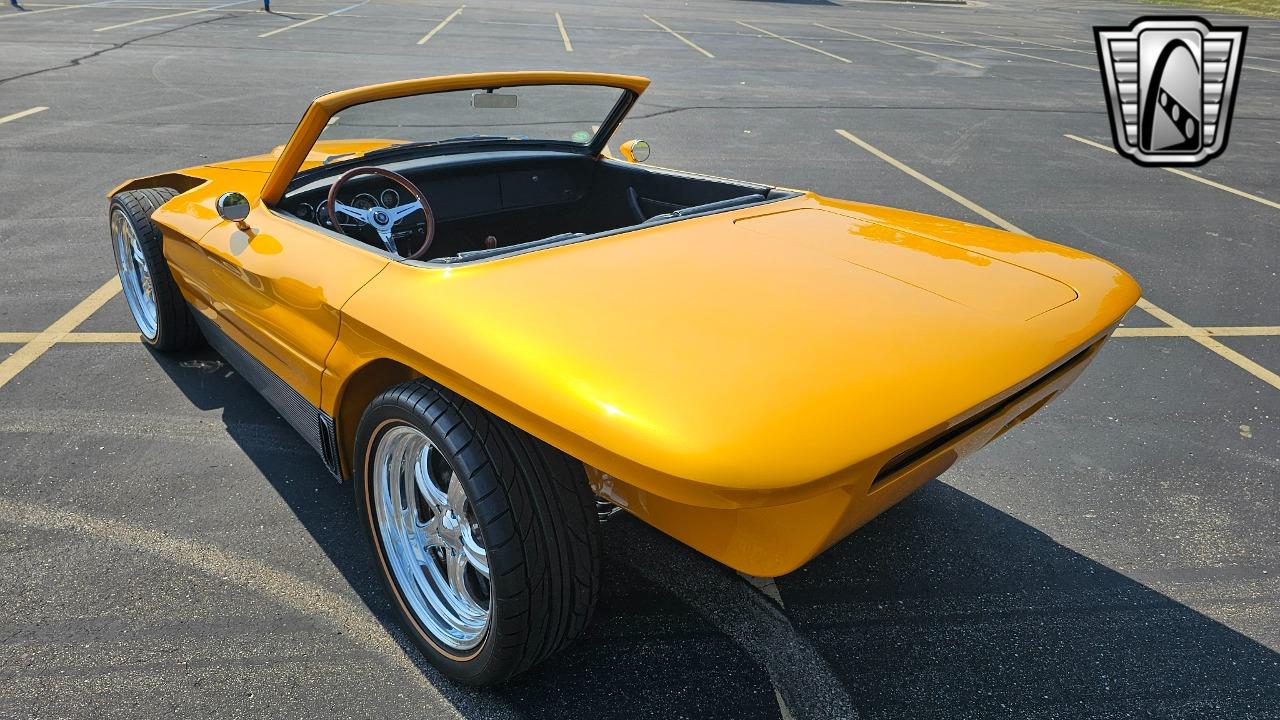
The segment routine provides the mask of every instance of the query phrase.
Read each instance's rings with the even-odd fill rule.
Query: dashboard
[[[378,164],[404,177],[420,189],[431,205],[437,223],[498,213],[505,211],[579,200],[584,196],[592,168],[590,160],[578,155],[550,152],[475,153],[467,156],[434,157]],[[409,193],[394,182],[378,176],[355,177],[345,185],[338,198],[340,202],[364,209],[376,206],[387,208],[413,201]],[[325,177],[288,191],[280,207],[303,220],[333,229],[325,205],[334,178]],[[401,223],[422,219],[416,213]],[[340,217],[345,228],[348,218]],[[352,219],[351,227],[361,225]]]

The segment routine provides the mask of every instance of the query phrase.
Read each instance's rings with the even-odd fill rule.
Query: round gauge
[[[313,221],[315,216],[314,213],[314,209],[309,203],[299,203],[295,209],[295,215],[301,219],[307,221]]]
[[[366,193],[362,193],[354,197],[351,204],[358,209],[365,210],[369,210],[377,205],[377,200],[371,195]]]
[[[395,189],[388,188],[381,191],[380,198],[381,206],[385,208],[392,208],[398,206],[400,202],[400,198],[399,194]]]

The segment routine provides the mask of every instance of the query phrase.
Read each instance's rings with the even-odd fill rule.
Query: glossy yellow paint
[[[812,194],[514,256],[452,266],[407,262],[271,212],[268,201],[301,166],[343,152],[363,152],[388,140],[350,141],[354,145],[311,145],[330,114],[356,102],[487,83],[570,82],[567,74],[541,73],[412,81],[325,96],[287,144],[273,155],[179,171],[193,186],[154,215],[167,232],[166,253],[189,301],[337,422],[340,440],[347,440],[363,406],[350,399],[417,375],[432,379],[584,462],[598,492],[689,545],[745,573],[774,575],[794,569],[955,462],[1031,414],[1074,380],[1140,293],[1131,278],[1112,264],[1076,250],[991,228]],[[255,200],[247,236],[215,216],[213,201],[232,189]],[[891,460],[976,417],[982,419],[879,480]],[[644,90],[643,78],[570,74],[576,80]],[[339,449],[347,471],[353,447]],[[1081,360],[1049,373],[1073,356]]]

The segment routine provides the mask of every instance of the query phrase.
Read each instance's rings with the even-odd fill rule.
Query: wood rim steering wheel
[[[387,251],[413,261],[425,255],[434,238],[435,223],[434,214],[424,194],[414,185],[398,173],[380,167],[362,166],[347,171],[334,182],[329,191],[326,203],[326,210],[334,228],[340,232],[345,232],[338,219],[338,212],[362,222],[375,230]],[[350,178],[364,175],[377,175],[396,182],[414,197],[414,201],[392,208],[375,207],[365,210],[337,202],[338,192]],[[421,246],[411,254],[402,256],[396,245],[392,231],[395,223],[420,208],[425,216],[424,235]]]

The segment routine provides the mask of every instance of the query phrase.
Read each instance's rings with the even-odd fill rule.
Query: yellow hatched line
[[[1226,185],[1177,168],[1165,167],[1163,169],[1171,173],[1238,196],[1275,209],[1280,209],[1280,202],[1273,201]],[[1114,154],[1118,154],[1115,149],[1106,145],[1071,134],[1065,134],[1064,137]]]
[[[908,51],[913,53],[937,58],[973,67],[979,69],[985,69],[982,65],[975,63],[950,57],[884,40],[815,22],[815,26],[836,32],[883,44]]]
[[[0,387],[4,386],[20,372],[51,348],[119,292],[121,288],[118,277],[113,277],[36,336],[28,341],[12,355],[0,362]]]
[[[554,14],[559,31],[563,41],[565,52],[573,52],[573,48],[571,43],[561,16],[557,11]]]
[[[661,22],[647,15],[642,15],[647,19],[659,27],[683,42],[690,47],[701,53],[708,58],[714,58],[714,55],[691,41],[682,35]]]
[[[461,13],[466,8],[465,4],[455,10],[448,16],[440,22],[418,41],[416,45],[424,45],[436,34]]]
[[[1075,64],[1028,54],[980,44],[972,43],[943,35],[921,32],[890,25],[886,25],[885,27],[902,32],[938,39],[962,45],[980,48],[992,51],[1061,65],[1096,72],[1098,68]]]
[[[783,41],[824,55],[845,63],[852,64],[851,60],[835,54],[772,32],[738,20],[738,24],[753,30]]]
[[[1196,328],[1144,298],[1140,298],[1137,304],[1139,308],[1166,324],[1172,329],[1184,331],[1187,337],[1238,366],[1276,389],[1280,389],[1280,375],[1267,369],[1236,351],[1226,346],[1207,334],[1198,333]],[[953,191],[930,179],[847,132],[836,129],[837,133],[905,172],[999,225],[1007,230],[1029,236],[1024,230]]]

